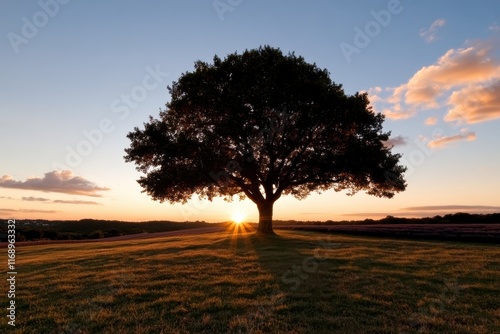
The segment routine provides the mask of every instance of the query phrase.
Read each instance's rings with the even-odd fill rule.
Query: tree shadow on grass
[[[343,265],[345,261],[336,262],[329,253],[330,249],[341,246],[323,235],[311,232],[292,233],[279,231],[277,235],[263,235],[255,234],[249,237],[248,241],[257,256],[257,261],[260,267],[272,275],[273,279],[258,289],[253,307],[246,316],[250,327],[246,329],[265,332],[273,329],[265,327],[270,323],[279,324],[285,332],[296,333],[306,332],[310,330],[313,322],[323,322],[318,328],[333,328],[329,325],[335,323],[337,315],[324,315],[322,308],[328,301],[320,292],[323,286],[331,286],[334,282],[329,281],[332,267]]]
[[[279,233],[275,235],[262,235],[256,234],[249,239],[259,259],[259,263],[281,281],[286,281],[282,278],[290,271],[298,272],[301,269],[306,273],[312,274],[318,270],[319,266],[327,260],[332,260],[328,252],[341,246],[341,244],[334,242],[332,236],[310,232],[291,233],[287,232]],[[307,275],[300,275],[304,277]]]

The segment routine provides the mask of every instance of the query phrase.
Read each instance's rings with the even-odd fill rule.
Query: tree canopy
[[[384,115],[372,112],[367,94],[345,95],[341,85],[332,82],[328,71],[306,62],[303,58],[292,53],[285,55],[278,49],[267,46],[232,54],[222,59],[215,55],[212,63],[196,61],[193,71],[184,73],[168,88],[172,98],[158,118],[150,117],[143,129],[136,128],[127,135],[132,144],[126,150],[126,161],[135,163],[142,175],[138,182],[154,200],[185,203],[194,194],[211,200],[215,197],[247,197],[257,205],[259,212],[259,232],[272,233],[272,211],[274,202],[284,195],[291,195],[302,200],[312,192],[333,189],[337,191],[347,190],[350,195],[362,190],[371,195],[389,198],[407,187],[402,173],[407,169],[399,164],[400,155],[391,153],[391,148],[384,145],[391,133],[383,131]]]

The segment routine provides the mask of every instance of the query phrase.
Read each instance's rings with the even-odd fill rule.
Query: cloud
[[[25,209],[6,209],[0,208],[0,213],[6,214],[23,213],[58,213],[61,211],[51,210],[45,210]]]
[[[343,214],[342,216],[346,216],[368,218],[378,219],[379,218],[385,218],[386,216],[405,217],[411,218],[409,217],[419,218],[461,212],[473,213],[478,214],[495,213],[500,212],[500,206],[469,205],[439,205],[435,206],[418,206],[401,208],[395,212],[363,212]]]
[[[423,67],[410,77],[408,81],[396,87],[374,90],[367,90],[375,96],[375,100],[370,96],[374,110],[381,110],[388,118],[397,120],[410,118],[421,110],[443,108],[448,110],[444,121],[472,123],[482,122],[500,118],[500,61],[496,56],[498,44],[492,40],[488,41],[476,41],[463,48],[449,50],[433,64]]]
[[[22,200],[25,201],[39,201],[41,202],[50,201],[49,199],[45,198],[38,197],[34,197],[30,196],[31,197],[22,197]]]
[[[374,212],[368,212],[362,213],[364,212],[357,212],[359,213],[354,213],[342,214],[342,216],[362,217],[365,218],[367,217],[375,219],[376,218],[384,218],[390,215],[395,215],[394,213],[390,213]]]
[[[404,102],[410,105],[429,107],[438,107],[436,99],[454,87],[486,81],[492,79],[500,74],[500,66],[497,61],[490,58],[490,47],[480,44],[475,46],[455,50],[451,49],[438,59],[437,63],[423,68],[416,72],[405,85],[400,86],[400,95],[404,93]]]
[[[432,23],[430,27],[421,29],[420,33],[420,37],[422,37],[425,41],[429,43],[434,42],[437,38],[437,34],[436,36],[437,31],[439,28],[444,26],[446,22],[444,19],[437,19]]]
[[[410,108],[404,109],[401,108],[401,104],[397,103],[396,102],[391,109],[387,108],[383,110],[383,114],[387,116],[388,118],[397,120],[406,119],[411,117],[415,115],[415,110]]]
[[[46,198],[29,196],[31,197],[22,197],[23,202],[24,201],[41,202],[53,203],[60,204],[75,204],[80,205],[78,204],[89,205],[97,205],[101,203],[99,203],[94,201],[76,200],[51,200]]]
[[[69,204],[86,205],[96,205],[100,204],[100,203],[92,201],[74,200],[54,200],[53,203],[65,204]]]
[[[500,118],[500,80],[489,86],[475,85],[469,86],[452,93],[449,99],[448,104],[452,106],[445,117],[445,121],[456,121],[471,124]]]
[[[7,196],[0,196],[0,199],[6,199],[13,200],[14,198]]]
[[[400,210],[409,211],[445,211],[447,212],[460,210],[469,211],[483,211],[500,212],[500,206],[493,206],[471,205],[442,205],[438,206],[419,206],[403,208]]]
[[[407,137],[404,137],[399,135],[399,136],[394,137],[389,139],[390,140],[385,141],[384,146],[386,147],[401,146],[408,144]]]
[[[497,24],[495,23],[493,24],[487,28],[491,31],[495,31],[496,32],[500,31],[500,26]]]
[[[476,140],[476,134],[473,132],[464,132],[462,133],[450,136],[442,136],[428,142],[428,147],[433,148],[442,148],[452,143],[463,140],[472,141]]]
[[[429,117],[424,121],[425,125],[430,126],[436,125],[438,121],[438,118],[436,116],[432,116],[430,117]]]
[[[30,178],[25,181],[19,181],[13,180],[11,176],[6,175],[0,178],[0,187],[19,189],[34,190],[48,192],[56,192],[77,195],[82,195],[96,197],[101,197],[97,192],[111,190],[108,188],[100,187],[80,176],[74,176],[72,172],[68,170],[62,171],[54,171],[46,173],[43,178],[37,177]]]

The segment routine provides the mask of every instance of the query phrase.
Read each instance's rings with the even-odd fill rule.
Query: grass
[[[17,249],[16,328],[7,328],[4,314],[0,331],[6,333],[283,333],[500,333],[500,248],[493,245],[465,244],[449,242],[416,241],[321,234],[304,231],[279,231],[279,235],[265,239],[252,234],[238,233],[191,235],[154,239],[104,243],[36,246]],[[3,292],[7,290],[6,284],[2,283]]]

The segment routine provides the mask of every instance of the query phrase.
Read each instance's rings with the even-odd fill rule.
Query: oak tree
[[[371,110],[367,93],[345,94],[341,85],[334,83],[326,69],[321,69],[293,53],[284,55],[279,49],[265,46],[238,54],[231,54],[222,59],[215,55],[212,63],[196,61],[193,71],[184,73],[168,89],[172,98],[157,118],[150,117],[142,129],[136,128],[128,134],[131,144],[126,150],[125,160],[136,164],[137,170],[143,173],[138,182],[154,200],[186,203],[194,194],[211,201],[215,196],[231,199],[235,196],[249,199],[256,204],[259,212],[258,232],[272,233],[273,204],[283,195],[290,195],[302,200],[312,192],[348,190],[348,196],[364,189],[370,195],[390,198],[397,192],[405,190],[404,166],[399,165],[400,155],[392,153],[386,143],[391,133],[383,131],[384,116]]]

